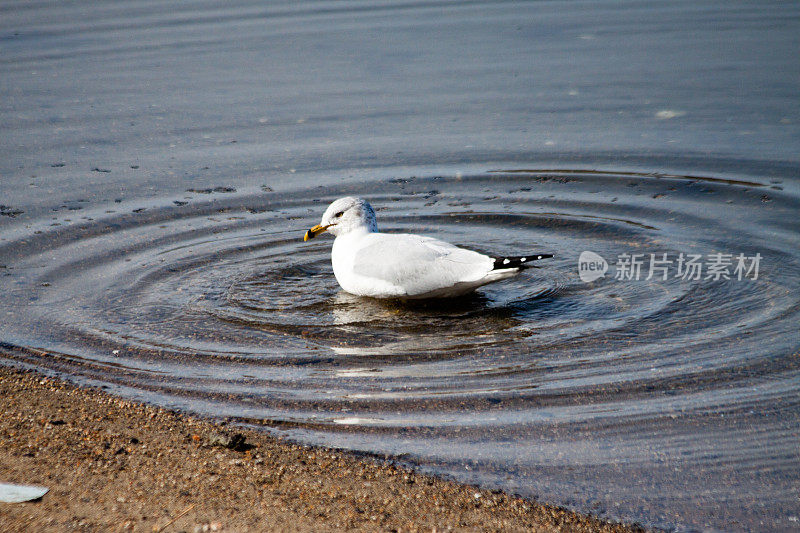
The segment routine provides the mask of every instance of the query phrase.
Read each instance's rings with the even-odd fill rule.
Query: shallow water
[[[263,7],[255,3],[221,11],[199,2],[191,12],[144,3],[101,4],[88,15],[77,6],[2,6],[0,76],[4,133],[0,143],[0,311],[3,363],[39,368],[145,401],[252,424],[294,439],[393,456],[433,472],[618,519],[675,529],[794,529],[800,514],[800,338],[796,331],[800,312],[800,182],[798,178],[797,7],[697,3],[667,6],[514,2],[458,5],[325,3]],[[493,254],[555,253],[540,268],[447,304],[404,305],[351,297],[338,288],[329,265],[330,240],[301,241],[333,198],[362,195],[375,206],[382,231],[417,231]],[[706,269],[715,253],[732,254],[728,279],[682,279],[676,258],[699,253]],[[586,283],[578,275],[578,257],[592,250],[610,263],[605,277]],[[618,279],[620,254],[644,254],[640,279]],[[648,275],[650,254],[668,254],[667,277]],[[758,274],[733,272],[737,255],[760,258]]]

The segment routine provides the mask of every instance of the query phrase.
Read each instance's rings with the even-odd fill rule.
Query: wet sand
[[[41,500],[22,504],[0,504],[0,517],[5,531],[330,531],[353,530],[384,531],[642,531],[639,527],[608,523],[593,517],[507,495],[418,474],[381,459],[366,458],[335,450],[294,445],[255,431],[234,427],[116,398],[97,390],[80,388],[36,374],[0,368],[0,394],[3,398],[0,422],[0,481],[44,485],[51,489]]]

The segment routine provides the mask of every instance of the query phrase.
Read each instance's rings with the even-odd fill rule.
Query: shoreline
[[[255,430],[231,426],[119,398],[93,388],[83,388],[38,373],[0,366],[0,394],[3,398],[0,425],[0,482],[43,485],[51,489],[38,501],[15,504],[0,503],[0,516],[6,531],[334,531],[594,531],[615,532],[645,531],[636,524],[619,524],[560,508],[415,472],[386,460],[367,458],[351,452],[294,444]]]

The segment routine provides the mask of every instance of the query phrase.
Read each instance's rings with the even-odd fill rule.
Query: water
[[[1,5],[0,82],[3,134],[0,138],[0,340],[4,363],[51,372],[128,397],[249,424],[301,441],[391,455],[425,470],[606,516],[674,529],[792,530],[800,515],[800,357],[800,296],[798,43],[800,11],[792,4],[593,4],[541,3],[240,5],[222,10],[202,2],[167,7],[144,2],[82,6]],[[403,305],[354,298],[339,290],[329,266],[330,240],[301,241],[332,198],[363,195],[375,206],[382,230],[423,233],[496,254],[556,253],[543,267],[448,304]],[[681,280],[673,262],[667,278],[616,280],[614,263],[625,253],[684,255],[722,253],[761,258],[757,278]],[[578,256],[588,249],[612,263],[606,277],[587,284],[578,277]]]

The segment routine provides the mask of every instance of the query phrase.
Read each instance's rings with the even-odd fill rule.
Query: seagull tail
[[[534,265],[529,265],[530,262],[553,257],[553,254],[531,254],[533,255],[507,257],[493,258],[494,260],[493,270],[499,270],[515,268],[520,269],[528,267],[534,267]]]

